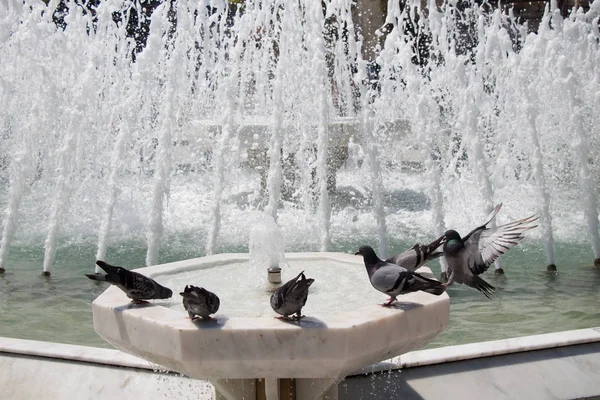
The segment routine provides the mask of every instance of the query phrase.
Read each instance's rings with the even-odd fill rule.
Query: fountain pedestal
[[[336,399],[336,384],[348,374],[363,367],[424,346],[447,327],[449,314],[449,297],[445,294],[435,296],[422,292],[403,296],[395,307],[384,308],[367,296],[373,294],[385,300],[385,296],[373,291],[369,283],[360,257],[336,253],[287,253],[286,259],[290,269],[304,268],[307,263],[315,268],[331,268],[328,263],[335,263],[338,269],[331,272],[336,284],[317,278],[303,313],[308,315],[299,321],[287,322],[273,318],[276,314],[268,312],[263,316],[227,316],[228,303],[222,299],[220,311],[213,320],[193,322],[185,318],[185,310],[164,307],[160,302],[134,307],[123,292],[115,287],[110,287],[93,302],[94,328],[98,334],[118,349],[193,378],[210,380],[224,399],[256,398],[256,379],[264,379],[266,400],[279,400],[281,379],[294,378],[296,399]],[[163,284],[171,275],[197,269],[216,268],[245,259],[248,255],[232,254],[222,254],[145,268],[137,270]],[[327,304],[318,303],[321,291],[333,291],[341,296],[358,298],[364,304],[338,309],[329,309]],[[357,274],[359,270],[363,280],[343,279],[345,274]],[[265,294],[264,299],[265,311],[270,311],[269,296]],[[220,287],[217,292],[226,292],[228,287]],[[172,287],[175,294],[183,288]]]

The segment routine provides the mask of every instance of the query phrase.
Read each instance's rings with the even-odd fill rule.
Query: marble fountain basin
[[[111,286],[92,303],[94,330],[117,349],[194,378],[215,380],[224,379],[276,378],[324,379],[334,382],[363,367],[424,346],[447,327],[449,316],[449,298],[446,293],[436,296],[422,292],[401,296],[396,307],[384,308],[379,305],[388,298],[371,287],[361,257],[347,254],[319,252],[315,253],[287,253],[282,268],[283,283],[304,269],[307,277],[315,278],[303,314],[307,316],[296,323],[277,320],[269,302],[270,294],[266,289],[266,268],[251,267],[248,254],[221,254],[148,267],[136,270],[171,288],[174,294],[170,300],[156,300],[144,305],[133,305],[120,289]],[[218,294],[222,304],[212,320],[191,321],[183,308],[180,293],[186,284],[202,286]],[[419,272],[431,273],[426,267]]]

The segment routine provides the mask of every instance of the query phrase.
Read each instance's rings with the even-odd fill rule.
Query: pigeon
[[[276,318],[287,319],[290,314],[296,314],[295,319],[298,320],[303,317],[301,314],[302,307],[306,304],[309,288],[315,280],[307,277],[304,274],[303,270],[298,276],[285,283],[285,284],[272,294],[270,301],[272,309],[283,317]]]
[[[412,272],[419,268],[429,261],[437,258],[443,256],[443,251],[437,249],[443,244],[444,236],[442,236],[428,245],[424,245],[416,244],[411,248],[401,253],[387,259],[386,262],[396,264],[403,267]]]
[[[147,303],[146,300],[155,299],[166,299],[172,297],[172,290],[162,286],[152,279],[136,272],[130,271],[122,267],[114,266],[97,259],[96,264],[106,272],[106,275],[96,274],[85,274],[90,279],[100,281],[105,281],[115,285],[125,292],[128,297],[132,299],[132,302],[136,304]]]
[[[417,273],[413,272],[402,266],[379,259],[372,247],[368,246],[361,246],[355,255],[362,255],[367,272],[372,286],[379,291],[390,296],[389,301],[381,306],[390,306],[396,299],[398,295],[419,291],[424,291],[431,294],[440,295],[445,291],[445,286],[438,281],[427,278]]]
[[[211,292],[201,287],[197,287],[192,285],[186,285],[183,292],[179,293],[183,298],[183,305],[191,320],[193,321],[200,317],[203,319],[210,319],[210,314],[214,314],[218,311],[220,304],[220,300],[218,296]]]
[[[503,204],[499,204],[493,210],[484,224],[476,228],[462,238],[456,230],[449,230],[444,233],[445,241],[443,248],[443,253],[448,265],[448,277],[447,286],[455,282],[467,285],[480,291],[490,300],[495,288],[478,276],[487,270],[492,263],[512,247],[516,246],[520,240],[524,239],[523,233],[538,226],[530,225],[540,217],[534,215],[496,227],[486,227],[495,217]]]

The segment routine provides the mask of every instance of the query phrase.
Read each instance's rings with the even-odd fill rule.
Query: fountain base
[[[242,398],[255,400],[298,400],[309,399],[338,400],[338,392],[337,387],[338,379],[299,379],[277,378],[266,378],[264,379],[221,379],[211,380],[211,384],[215,387],[216,396],[216,400],[238,400]]]
[[[556,272],[557,270],[557,268],[555,264],[549,264],[547,267],[547,271],[550,272]]]
[[[504,275],[505,273],[503,269],[502,268],[499,268],[495,269],[495,274],[498,275]]]
[[[363,367],[424,346],[448,326],[449,298],[447,293],[437,296],[422,292],[406,294],[394,307],[381,307],[376,303],[381,297],[377,292],[371,291],[365,278],[362,260],[353,254],[324,253],[286,253],[285,260],[291,271],[305,270],[308,275],[317,278],[306,311],[307,317],[299,321],[287,322],[274,318],[267,295],[247,302],[244,314],[218,314],[208,323],[194,323],[186,319],[183,307],[170,308],[158,301],[144,307],[135,307],[119,288],[111,286],[92,303],[94,328],[99,335],[118,349],[192,378],[211,380],[219,394],[218,399],[260,399],[257,383],[264,380],[264,400],[282,400],[291,390],[296,400],[337,399],[337,383],[350,373]],[[175,289],[184,285],[177,282],[177,275],[188,280],[204,281],[211,273],[222,273],[227,266],[250,265],[249,254],[221,254],[144,268],[137,271]],[[336,288],[342,293],[365,289],[361,302],[348,307],[347,302],[337,305],[323,295],[328,290],[327,275],[320,277],[319,272],[333,269],[332,276],[354,277],[347,286],[341,284]],[[234,309],[233,301],[226,301],[229,287],[221,286],[222,312]],[[251,311],[252,301],[259,302],[258,311]]]
[[[600,258],[596,258],[595,260],[594,258],[594,266],[596,267],[600,267]]]

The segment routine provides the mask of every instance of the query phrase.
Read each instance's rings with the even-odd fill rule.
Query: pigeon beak
[[[446,238],[445,235],[443,235],[428,245],[429,248],[433,250],[437,248],[446,242]]]
[[[359,255],[362,253],[359,251],[355,253],[355,255]]]

